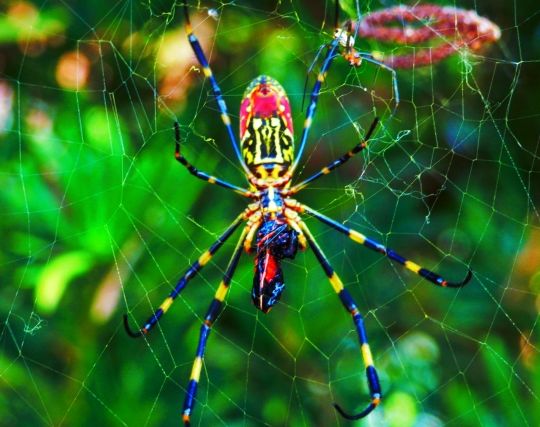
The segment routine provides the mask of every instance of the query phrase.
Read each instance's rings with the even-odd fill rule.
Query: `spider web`
[[[157,308],[177,280],[247,204],[244,199],[191,177],[173,158],[173,120],[180,122],[185,154],[198,168],[240,185],[244,182],[212,95],[186,40],[178,8],[164,1],[68,2],[8,2],[0,8],[0,122],[2,233],[0,307],[3,324],[0,337],[0,425],[178,425],[201,323],[236,241],[233,236],[179,298],[149,337],[131,341],[120,326],[123,311],[142,322]],[[356,144],[377,114],[383,123],[366,151],[332,175],[322,178],[297,196],[299,200],[377,240],[450,280],[461,280],[469,264],[474,271],[473,281],[462,290],[440,289],[309,218],[308,224],[363,314],[383,391],[383,404],[358,425],[405,426],[539,425],[540,419],[538,325],[540,275],[538,78],[538,8],[532,0],[483,4],[466,1],[444,4],[474,10],[502,27],[501,41],[475,55],[464,51],[429,67],[397,71],[401,102],[394,117],[391,74],[368,62],[355,70],[337,57],[324,85],[309,142],[295,180],[305,178]],[[266,316],[251,305],[253,259],[243,254],[225,304],[209,338],[193,419],[194,426],[347,425],[330,406],[334,400],[353,412],[367,403],[368,392],[354,328],[310,250],[283,264],[287,287],[280,303]],[[294,110],[297,136],[301,127],[304,79],[320,45],[331,40],[333,2],[203,2],[191,6],[193,23],[226,99],[236,128],[238,105],[247,84],[259,74],[268,74],[280,81],[287,91]],[[369,1],[359,3],[363,14],[397,3]],[[357,48],[367,51],[393,49],[369,40],[357,40]],[[354,2],[344,2],[345,11],[355,13]]]

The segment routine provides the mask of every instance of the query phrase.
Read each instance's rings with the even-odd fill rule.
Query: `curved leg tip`
[[[125,327],[126,332],[130,337],[134,338],[138,338],[142,336],[143,334],[144,333],[140,330],[139,330],[136,332],[133,331],[129,325],[129,322],[127,314],[124,314],[123,317],[124,329]]]
[[[357,420],[362,418],[366,416],[372,412],[378,405],[379,401],[380,403],[380,398],[377,398],[372,401],[364,410],[359,413],[351,415],[345,412],[338,404],[334,402],[333,405],[337,412],[344,418],[348,420]]]
[[[462,286],[463,286],[469,283],[473,276],[473,272],[469,267],[468,272],[466,278],[461,282]]]
[[[444,282],[443,286],[455,288],[463,287],[469,283],[473,276],[473,272],[469,267],[466,277],[460,282]]]

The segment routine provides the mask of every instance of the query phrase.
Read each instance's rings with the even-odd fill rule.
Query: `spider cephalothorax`
[[[370,400],[365,409],[353,415],[346,413],[339,405],[334,404],[337,411],[347,419],[358,419],[370,413],[381,401],[381,389],[368,342],[363,319],[354,300],[330,264],[304,220],[306,214],[322,222],[355,242],[379,253],[438,286],[445,287],[462,287],[473,277],[470,270],[462,282],[449,282],[439,275],[409,260],[383,245],[291,198],[311,183],[341,166],[365,148],[378,123],[378,118],[374,120],[361,141],[340,157],[299,183],[291,185],[291,180],[306,143],[315,113],[321,88],[331,64],[341,48],[349,51],[352,47],[349,36],[344,35],[345,28],[336,33],[328,48],[312,92],[301,134],[299,147],[294,158],[293,129],[290,103],[282,86],[275,80],[267,76],[259,76],[250,83],[244,95],[240,108],[240,144],[238,144],[222,93],[190,24],[187,2],[184,2],[187,35],[194,52],[211,86],[224,124],[233,149],[250,185],[249,189],[241,187],[201,171],[188,162],[181,152],[181,136],[179,123],[175,123],[176,148],[175,157],[195,177],[228,189],[253,200],[236,218],[207,251],[188,268],[169,295],[137,331],[131,330],[126,315],[123,320],[126,330],[131,337],[145,336],[152,329],[182,291],[240,226],[246,223],[202,324],[195,358],[186,392],[182,413],[184,425],[188,426],[195,401],[207,340],[214,322],[221,310],[243,249],[251,253],[253,240],[256,248],[252,299],[257,308],[266,313],[278,302],[284,287],[281,259],[294,258],[298,249],[310,247],[346,311],[351,315],[357,333],[364,365]],[[339,3],[336,1],[336,28],[338,20]],[[394,86],[397,99],[397,87],[394,79]]]

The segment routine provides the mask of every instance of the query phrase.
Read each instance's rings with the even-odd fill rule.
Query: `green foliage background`
[[[181,122],[186,154],[201,169],[240,184],[244,182],[209,91],[197,69],[181,69],[174,87],[183,93],[178,99],[159,92],[166,77],[157,53],[174,36],[180,44],[182,20],[170,1],[34,2],[37,13],[30,27],[9,16],[15,2],[0,4],[0,81],[14,91],[0,135],[0,231],[2,238],[0,257],[0,426],[56,425],[149,426],[179,425],[181,409],[201,322],[234,244],[233,238],[176,302],[148,340],[129,340],[120,324],[123,312],[142,322],[159,305],[178,278],[247,203],[242,198],[194,179],[173,159],[173,120]],[[365,315],[369,336],[385,395],[381,409],[354,425],[423,426],[507,426],[540,425],[538,319],[540,276],[538,117],[540,29],[536,1],[436,3],[475,9],[502,27],[502,40],[477,56],[464,53],[431,67],[397,72],[402,104],[391,119],[392,96],[390,75],[369,63],[355,71],[337,58],[326,83],[300,175],[304,177],[353,146],[376,114],[383,116],[383,125],[366,153],[304,192],[299,199],[456,281],[470,265],[476,274],[471,284],[462,290],[439,289],[312,221],[308,222]],[[351,425],[337,416],[329,404],[335,399],[351,410],[368,402],[354,329],[309,250],[284,266],[288,286],[281,302],[268,316],[258,313],[249,300],[254,264],[244,255],[225,308],[210,337],[193,425],[272,425],[305,426]],[[216,36],[201,37],[211,48],[212,65],[234,118],[245,87],[256,76],[265,72],[279,80],[290,95],[299,131],[304,78],[319,46],[329,40],[333,5],[326,2],[263,2],[226,5],[202,1],[193,12]],[[88,84],[79,90],[61,88],[55,74],[65,52],[82,53],[90,59]],[[395,4],[388,2],[360,2],[364,13]],[[359,39],[360,49],[388,51],[393,48]],[[218,22],[208,17],[208,6],[220,13]],[[355,10],[351,1],[343,9]]]

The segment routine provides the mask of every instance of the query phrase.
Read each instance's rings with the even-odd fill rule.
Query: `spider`
[[[136,338],[148,334],[169,309],[176,298],[238,228],[245,223],[222,280],[206,313],[201,329],[195,358],[186,391],[182,414],[184,424],[188,427],[194,406],[207,340],[214,322],[221,310],[242,251],[251,252],[255,247],[255,271],[251,296],[255,307],[267,314],[279,300],[285,286],[281,262],[285,258],[293,259],[299,249],[311,248],[346,311],[351,315],[358,336],[370,398],[369,404],[357,414],[349,414],[334,402],[335,409],[345,418],[351,420],[362,418],[371,412],[381,401],[381,388],[368,342],[363,318],[354,300],[329,262],[302,217],[307,214],[348,237],[355,242],[383,255],[438,286],[458,288],[468,283],[472,276],[470,268],[463,282],[451,282],[411,261],[385,246],[297,201],[291,197],[313,182],[343,165],[366,147],[379,122],[378,118],[374,119],[363,139],[350,150],[308,178],[293,185],[291,181],[306,143],[316,109],[321,86],[334,58],[339,55],[345,29],[336,33],[328,49],[312,91],[302,131],[300,147],[295,158],[293,125],[289,100],[283,87],[271,77],[262,75],[254,79],[247,87],[240,106],[240,145],[238,145],[221,91],[199,42],[192,29],[187,3],[184,3],[185,26],[189,42],[211,86],[232,146],[249,182],[249,189],[243,188],[201,171],[191,164],[182,154],[180,128],[175,121],[175,159],[197,178],[233,191],[252,200],[223,233],[188,269],[159,307],[136,332],[130,328],[127,315],[124,315],[124,326],[130,336]]]

